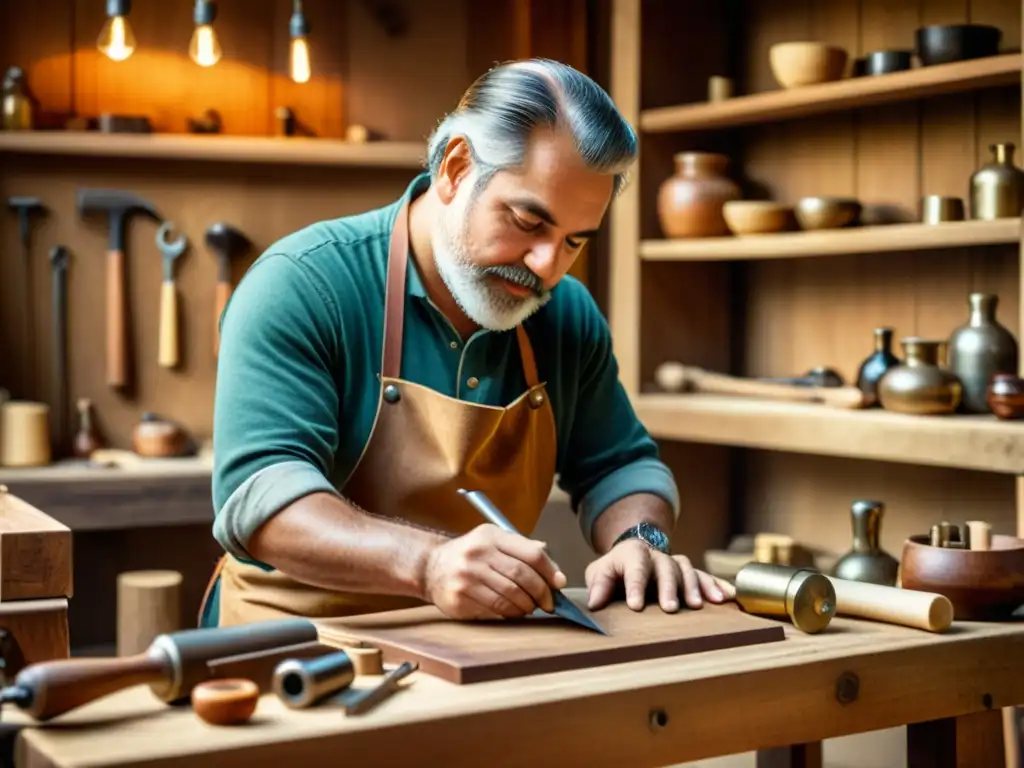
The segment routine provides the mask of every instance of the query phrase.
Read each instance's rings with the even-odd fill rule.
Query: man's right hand
[[[515,618],[530,614],[538,607],[547,612],[554,610],[551,588],[562,589],[566,583],[566,577],[546,553],[544,543],[504,531],[486,522],[465,534],[437,546],[427,560],[424,578],[426,598],[448,616],[457,620]]]

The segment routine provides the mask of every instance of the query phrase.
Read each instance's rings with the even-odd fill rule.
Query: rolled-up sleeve
[[[610,331],[603,316],[588,294],[581,301],[582,306],[576,314],[574,333],[579,333],[579,377],[574,406],[567,422],[570,426],[560,465],[559,484],[571,497],[585,541],[593,548],[592,532],[596,520],[609,506],[630,495],[647,493],[662,497],[671,508],[675,517],[679,515],[679,493],[673,474],[660,459],[658,447],[637,416],[619,378],[618,365],[613,353]]]
[[[263,254],[235,289],[221,320],[221,338],[215,394],[213,438],[214,464],[212,487],[215,514],[213,534],[225,551],[246,562],[268,567],[253,560],[246,547],[254,532],[280,510],[311,492],[337,492],[329,480],[338,439],[338,335],[330,319],[337,313],[328,294],[298,256],[283,254]]]

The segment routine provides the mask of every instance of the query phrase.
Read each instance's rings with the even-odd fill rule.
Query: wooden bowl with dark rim
[[[901,584],[902,588],[938,593],[946,596],[953,603],[955,620],[999,621],[1008,619],[1024,602],[1024,539],[1005,535],[992,535],[990,550],[970,550],[930,546],[928,535],[914,535],[904,543],[901,560]]]

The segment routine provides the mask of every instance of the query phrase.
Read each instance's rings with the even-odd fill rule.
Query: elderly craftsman
[[[678,510],[677,487],[619,383],[608,326],[585,287],[566,273],[584,246],[597,232],[637,153],[636,136],[601,87],[571,67],[546,59],[499,65],[478,79],[430,137],[427,172],[414,179],[400,199],[377,210],[314,224],[280,240],[263,253],[239,284],[224,315],[215,401],[214,534],[225,550],[204,600],[203,625],[230,625],[286,615],[329,617],[430,603],[454,619],[493,619],[552,609],[551,587],[565,587],[565,577],[532,532],[555,481],[570,494],[583,536],[597,555],[586,571],[590,609],[607,604],[621,585],[630,608],[643,608],[649,587],[664,611],[732,598],[733,590],[669,551]],[[524,535],[510,534],[486,522],[457,490],[483,490]]]

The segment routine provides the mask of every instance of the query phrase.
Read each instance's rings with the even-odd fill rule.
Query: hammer
[[[36,343],[35,336],[35,310],[34,306],[31,255],[30,221],[33,211],[44,215],[48,210],[38,197],[14,196],[7,199],[9,207],[18,214],[21,245],[23,253],[23,286],[26,335],[25,340],[29,349],[29,372],[30,378],[29,387],[35,388],[35,378],[37,374],[35,356]]]
[[[220,320],[232,292],[230,261],[245,255],[251,247],[251,241],[239,230],[223,222],[216,222],[209,227],[205,234],[205,241],[208,248],[216,256],[218,263],[214,331],[214,355],[218,356],[220,339],[219,326]]]
[[[125,293],[125,233],[128,216],[139,213],[146,213],[158,221],[162,218],[156,211],[153,205],[133,193],[115,189],[93,188],[80,188],[77,193],[77,206],[79,214],[102,213],[108,216],[110,242],[107,253],[107,380],[110,387],[125,386],[127,377],[126,352]]]

